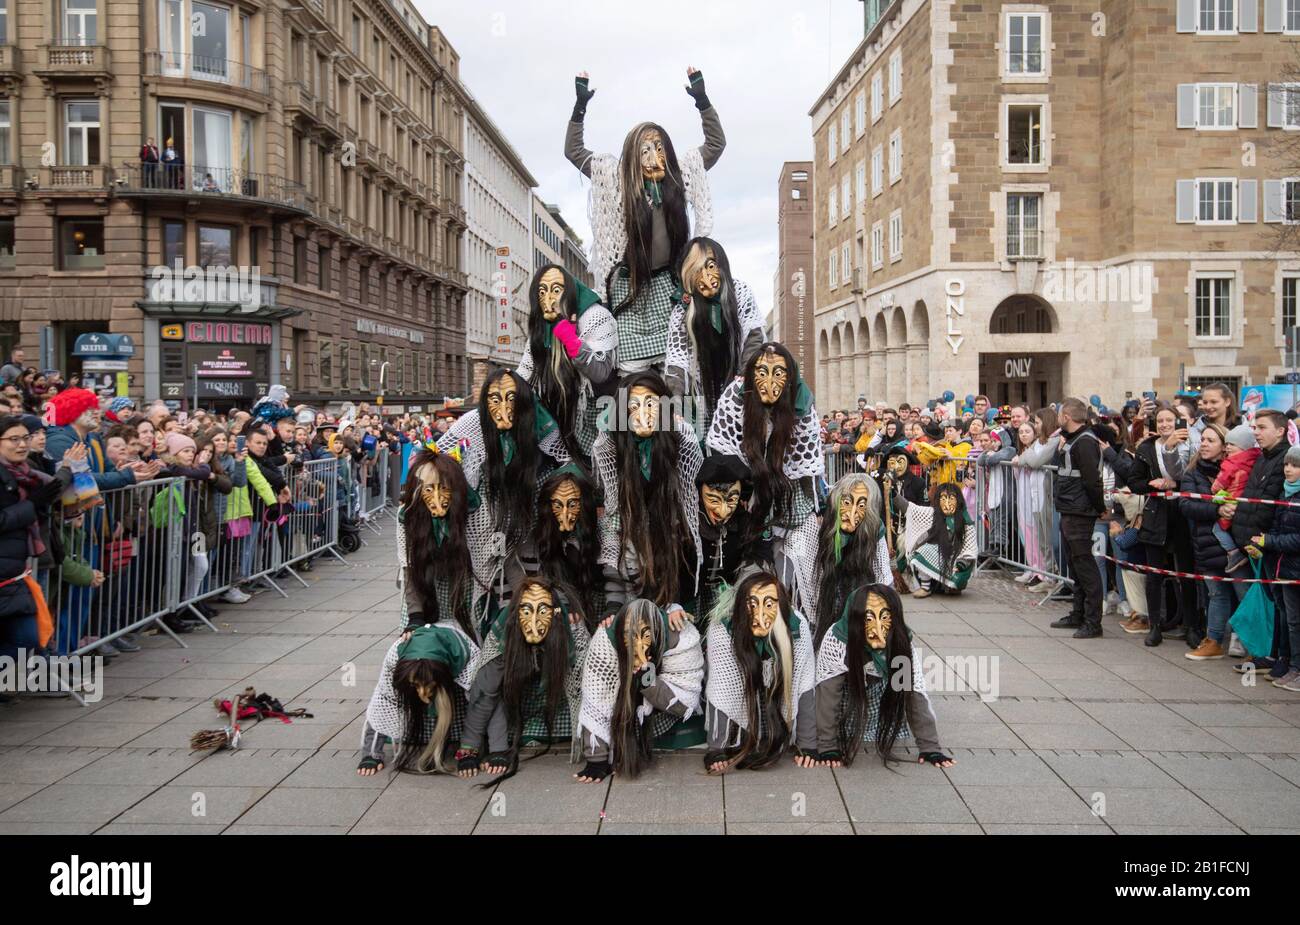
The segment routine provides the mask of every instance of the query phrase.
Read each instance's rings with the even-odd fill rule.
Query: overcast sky
[[[777,265],[777,182],[783,161],[811,158],[812,146],[808,109],[863,36],[861,0],[798,0],[661,0],[657,3],[521,0],[451,3],[414,0],[427,20],[442,29],[461,57],[460,78],[509,140],[539,184],[536,191],[544,201],[558,203],[565,218],[590,247],[586,180],[563,156],[563,135],[574,102],[573,79],[578,71],[588,70],[595,93],[585,119],[587,148],[617,154],[627,131],[640,120],[664,124],[679,152],[702,142],[698,114],[684,89],[688,64],[700,69],[727,136],[727,149],[709,174],[715,214],[714,237],[726,248],[734,274],[750,284],[764,312],[772,308],[772,281]]]

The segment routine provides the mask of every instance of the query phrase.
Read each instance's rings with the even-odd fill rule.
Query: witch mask
[[[663,180],[666,174],[666,153],[664,144],[661,134],[656,130],[651,129],[642,134],[638,148],[638,156],[644,180],[659,182]]]
[[[420,469],[419,478],[421,483],[420,496],[432,516],[436,518],[446,517],[450,508],[452,496],[451,487],[441,484],[438,478],[436,468],[431,464],[427,464]]]
[[[581,492],[573,479],[564,479],[550,492],[550,508],[561,533],[569,533],[575,530],[578,522],[581,508]]]
[[[937,500],[940,511],[945,517],[950,517],[956,514],[958,507],[958,500],[954,492],[948,491],[943,491],[939,493]]]
[[[702,506],[710,524],[714,526],[720,526],[727,523],[733,516],[741,500],[742,489],[739,480],[727,485],[717,485],[705,484],[700,486]]]
[[[752,633],[755,637],[764,638],[768,636],[780,613],[778,588],[774,581],[754,586],[751,590],[746,603]]]
[[[657,429],[661,397],[648,387],[639,385],[631,389],[628,396],[628,412],[631,428],[638,437],[650,437]]]
[[[886,464],[887,473],[894,478],[899,479],[904,476],[908,468],[908,461],[907,457],[901,454],[895,454],[888,458]]]
[[[628,626],[629,642],[632,658],[632,668],[634,672],[640,671],[649,661],[653,640],[652,630],[648,622],[642,622],[636,625],[629,621]]]
[[[548,588],[538,584],[530,584],[521,592],[518,610],[518,618],[522,634],[527,644],[536,645],[544,641],[553,620],[555,607],[553,595]]]
[[[839,520],[840,530],[845,533],[855,533],[868,511],[869,496],[868,489],[863,484],[855,484],[841,496],[839,503]]]
[[[692,280],[692,286],[695,293],[706,299],[712,299],[717,295],[721,287],[721,271],[714,256],[710,253]]]
[[[892,624],[893,615],[888,603],[883,597],[875,593],[868,593],[864,615],[865,621],[865,637],[869,647],[876,650],[882,650],[886,648],[887,642]]]
[[[557,268],[552,267],[544,272],[538,282],[538,299],[545,321],[554,322],[560,318],[566,289],[563,273]]]
[[[754,383],[763,404],[772,406],[779,400],[787,385],[789,371],[785,358],[774,350],[768,349],[756,358],[754,370]]]
[[[505,431],[513,427],[517,389],[517,384],[511,374],[505,374],[490,385],[487,391],[487,411],[498,430]]]

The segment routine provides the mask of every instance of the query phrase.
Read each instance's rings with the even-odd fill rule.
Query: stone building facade
[[[0,0],[7,21],[0,39],[0,346],[20,345],[43,364],[78,371],[71,349],[78,334],[99,331],[131,335],[138,347],[129,362],[130,392],[136,398],[164,397],[185,405],[247,404],[277,381],[288,385],[294,399],[323,405],[385,397],[388,404],[424,408],[465,391],[465,274],[461,261],[464,92],[453,47],[404,0],[305,0],[292,8],[257,0],[155,0],[142,4],[111,0]]]
[[[783,163],[778,183],[778,266],[774,279],[774,307],[770,325],[771,337],[786,346],[799,364],[804,378],[816,395],[818,365],[815,361],[813,301],[810,285],[815,268],[813,256],[814,206],[812,174],[814,164],[808,160]]]
[[[1286,0],[1151,0],[971,4],[940,0],[895,0],[877,5],[864,39],[814,105],[815,279],[819,407],[851,405],[860,394],[894,403],[986,391],[995,402],[1045,403],[1067,394],[1096,395],[1113,407],[1149,388],[1163,395],[1220,379],[1236,386],[1273,382],[1284,373],[1284,328],[1295,323],[1300,255],[1278,245],[1280,231],[1300,216],[1300,171],[1279,156],[1300,121],[1300,95],[1284,83],[1297,62],[1289,35],[1300,33],[1300,5]]]

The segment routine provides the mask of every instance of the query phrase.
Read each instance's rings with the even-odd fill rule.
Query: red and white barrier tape
[[[1274,499],[1244,498],[1228,498],[1220,499],[1213,495],[1201,493],[1178,491],[1153,491],[1146,494],[1150,497],[1179,498],[1213,501],[1220,501],[1224,504],[1253,503],[1285,507],[1300,507],[1300,502],[1296,502]]]
[[[1177,578],[1232,583],[1251,583],[1285,585],[1300,584],[1300,580],[1255,578],[1239,578],[1224,576],[1211,576],[1159,568],[1151,566],[1123,561],[1107,555],[1099,555],[1094,558],[1101,558],[1125,568],[1136,571]]]

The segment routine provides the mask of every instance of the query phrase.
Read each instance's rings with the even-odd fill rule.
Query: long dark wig
[[[528,514],[533,509],[538,465],[541,454],[536,437],[535,423],[536,419],[535,398],[531,386],[513,372],[502,367],[494,367],[485,378],[479,394],[479,412],[484,441],[486,479],[483,483],[485,497],[493,506],[496,530],[505,536],[506,548],[514,548],[526,535],[528,527]],[[487,410],[489,388],[506,375],[510,375],[517,386],[512,429],[515,443],[515,452],[510,465],[506,465],[497,430]]]
[[[736,767],[758,769],[772,765],[781,759],[790,743],[791,731],[783,711],[793,712],[793,654],[789,626],[791,607],[788,595],[776,575],[760,571],[750,575],[737,586],[731,617],[731,642],[733,654],[743,682],[748,727],[743,733],[739,752],[733,758]],[[746,601],[753,589],[773,583],[778,589],[779,614],[768,636],[774,652],[772,680],[770,686],[763,684],[763,661],[757,650]]]
[[[514,775],[518,770],[524,727],[533,716],[524,712],[535,685],[540,684],[545,699],[541,716],[545,732],[544,748],[533,757],[549,752],[559,710],[566,702],[566,680],[569,669],[570,639],[565,598],[558,586],[540,578],[525,578],[516,585],[506,622],[504,646],[504,669],[501,688],[501,698],[507,721],[509,749],[508,768],[501,775],[478,786],[488,788]],[[523,593],[531,587],[539,587],[551,595],[554,617],[541,643],[531,644],[524,637],[519,621],[519,609]]]
[[[402,490],[401,499],[406,535],[406,580],[411,582],[423,607],[426,622],[433,624],[450,617],[471,638],[475,638],[468,606],[473,578],[471,559],[467,541],[468,485],[460,463],[444,453],[422,448],[410,461],[408,476]],[[421,497],[422,482],[419,475],[425,466],[432,466],[439,485],[451,488],[451,502],[446,517],[448,529],[446,537],[440,545],[433,539],[433,519]],[[440,580],[445,582],[454,613],[443,615],[437,589]]]
[[[403,738],[395,756],[394,770],[421,773],[449,772],[443,754],[454,717],[454,679],[450,667],[443,662],[430,659],[398,659],[391,682],[403,716]],[[429,705],[420,698],[418,691],[421,686],[433,689],[432,705],[436,712],[434,730],[427,743],[423,741],[426,716]]]
[[[686,332],[694,355],[698,363],[703,393],[708,408],[715,408],[721,392],[734,378],[741,364],[741,335],[735,290],[727,256],[720,244],[708,237],[696,237],[687,242],[677,262],[676,273],[684,292],[693,296],[685,315]],[[701,266],[711,255],[719,268],[721,287],[717,295],[721,308],[723,331],[715,331],[703,300],[693,292],[691,276],[696,265]]]
[[[765,342],[746,365],[744,375],[744,418],[741,445],[743,453],[753,472],[754,496],[750,526],[751,532],[760,533],[766,528],[769,517],[774,511],[788,507],[795,483],[784,473],[784,460],[793,438],[797,422],[795,407],[798,378],[798,366],[789,351],[778,342]],[[759,359],[773,354],[783,357],[787,367],[787,383],[776,402],[770,406],[763,404],[755,384],[755,368]],[[772,425],[770,439],[766,431],[769,419]]]
[[[614,646],[619,660],[619,688],[611,723],[611,756],[615,772],[632,779],[647,768],[654,758],[649,716],[643,723],[636,714],[642,697],[636,687],[632,662],[633,650],[632,641],[644,625],[649,625],[653,641],[648,655],[649,661],[658,667],[661,657],[667,649],[667,623],[660,617],[660,608],[648,599],[639,598],[626,602],[615,618],[613,626]]]
[[[848,596],[855,587],[889,580],[890,575],[876,575],[875,558],[883,520],[883,509],[880,489],[875,480],[865,473],[851,473],[838,480],[831,488],[818,533],[817,560],[821,575],[818,593],[816,643],[820,644],[821,639],[839,617]],[[852,535],[840,531],[839,512],[841,500],[857,485],[866,486],[868,500],[866,515]],[[840,559],[837,563],[837,545]]]
[[[533,372],[529,383],[536,399],[542,403],[556,420],[563,435],[567,436],[573,433],[581,383],[580,375],[559,340],[551,335],[552,322],[545,320],[538,295],[538,285],[543,275],[550,270],[558,270],[564,277],[565,293],[559,308],[562,317],[577,324],[577,294],[575,281],[566,268],[553,264],[546,264],[536,271],[529,285],[529,349],[533,363]]]
[[[965,499],[959,486],[954,483],[943,483],[936,487],[933,500],[933,517],[931,525],[922,543],[936,543],[940,554],[939,573],[944,576],[950,575],[956,557],[960,552],[967,527]],[[945,496],[955,497],[956,503],[953,528],[949,532],[945,522],[945,517],[939,507],[940,501]]]
[[[623,144],[619,166],[622,189],[622,205],[627,244],[622,259],[630,274],[628,297],[613,310],[615,317],[633,303],[647,285],[654,270],[651,257],[653,233],[653,207],[647,202],[639,153],[641,137],[651,131],[659,131],[665,150],[665,177],[660,181],[661,207],[669,242],[669,254],[674,255],[680,252],[687,240],[689,229],[684,183],[672,143],[667,132],[657,124],[644,121],[630,130]]]
[[[893,754],[893,748],[905,725],[907,700],[912,695],[912,651],[910,638],[903,616],[901,597],[890,585],[870,584],[858,588],[850,598],[845,657],[847,675],[836,734],[845,767],[851,765],[861,745],[865,733],[867,700],[865,669],[870,658],[865,633],[865,611],[868,594],[876,593],[886,601],[892,614],[891,627],[886,641],[885,662],[888,672],[907,671],[906,677],[899,684],[890,676],[880,678],[881,690],[878,720],[876,725],[875,748],[883,763],[902,760]]]
[[[693,559],[692,539],[683,511],[678,482],[681,436],[673,429],[665,430],[662,425],[665,418],[672,419],[662,404],[660,422],[651,439],[651,479],[642,477],[635,433],[630,424],[613,432],[616,448],[618,475],[618,512],[620,519],[620,550],[633,549],[638,568],[638,594],[663,607],[677,599],[687,553]],[[650,370],[625,376],[619,385],[625,395],[638,386],[647,387],[666,402],[670,393],[660,376]]]
[[[532,535],[542,575],[550,581],[572,586],[571,600],[576,599],[587,616],[593,619],[597,616],[597,596],[603,587],[598,563],[600,548],[596,509],[596,494],[592,481],[585,476],[569,471],[557,471],[539,483]],[[579,490],[581,501],[578,519],[573,535],[577,544],[576,555],[566,552],[566,534],[562,533],[550,509],[550,494],[566,481],[571,481]]]

